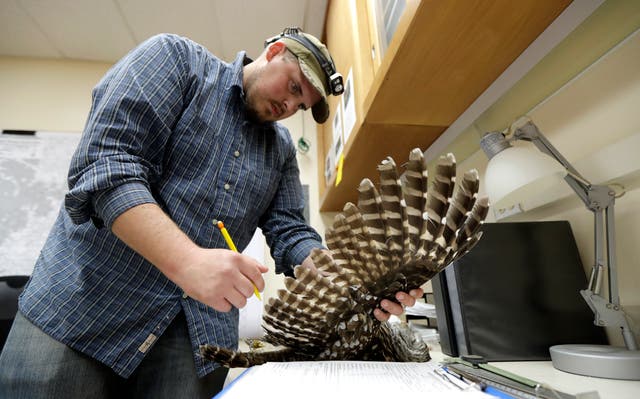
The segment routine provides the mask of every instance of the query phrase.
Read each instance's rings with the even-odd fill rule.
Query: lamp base
[[[636,350],[629,350],[625,348],[606,345],[593,345],[572,344],[568,345],[556,345],[549,348],[553,366],[557,369],[571,373],[594,377],[628,380],[640,380],[640,351]]]

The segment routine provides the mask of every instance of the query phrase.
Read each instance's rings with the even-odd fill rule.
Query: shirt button
[[[228,183],[224,185],[224,189],[227,190],[231,189],[230,188],[230,186]]]
[[[235,157],[239,157],[240,156],[240,152],[236,150],[234,153],[234,155]]]
[[[187,299],[188,297],[189,296],[185,293],[183,293],[182,296],[182,298]]]

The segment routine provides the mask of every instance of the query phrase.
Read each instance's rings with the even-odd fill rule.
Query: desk
[[[576,375],[557,370],[552,366],[551,361],[531,361],[529,362],[493,362],[489,364],[547,385],[562,392],[575,395],[596,390],[599,394],[600,399],[640,399],[640,381],[628,381],[597,378]],[[446,356],[440,351],[439,345],[432,345],[431,354],[434,362],[442,362]],[[246,369],[232,369],[226,383],[230,383]],[[256,387],[258,395],[264,398],[264,394],[269,394],[264,390],[275,389],[283,389],[283,387]],[[242,378],[236,382],[242,385]],[[299,393],[302,398],[306,395]]]
[[[555,369],[550,361],[533,361],[529,362],[491,362],[492,365],[539,382],[544,383],[560,391],[570,394],[576,394],[594,390],[598,392],[601,399],[636,399],[640,398],[640,381],[636,381],[616,380],[582,376],[568,373]]]
[[[600,399],[640,399],[640,381],[636,381],[616,380],[582,376],[561,371],[554,368],[551,361],[524,361],[522,362],[490,362],[490,364],[499,368],[547,385],[557,390],[565,393],[574,395],[595,390],[599,393]],[[440,350],[439,346],[433,346],[431,352],[432,358],[437,361],[442,361],[446,356]]]

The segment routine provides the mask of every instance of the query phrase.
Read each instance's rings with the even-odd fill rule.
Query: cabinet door
[[[367,13],[370,29],[369,28],[371,46],[370,49],[370,55],[373,63],[374,73],[377,73],[383,58],[400,21],[402,15],[407,8],[407,0],[367,0]]]
[[[364,113],[363,108],[364,99],[373,79],[373,64],[370,51],[371,45],[367,6],[366,1],[348,0],[334,0],[329,3],[326,21],[326,37],[325,42],[334,60],[337,69],[344,77],[345,81],[350,77],[349,96],[354,102],[354,114],[350,114],[353,121],[351,131],[357,131],[362,122]],[[320,190],[321,196],[327,184],[334,184],[336,167],[341,152],[343,154],[349,143],[344,141],[342,126],[343,95],[338,97],[333,96],[329,97],[330,116],[328,121],[318,128],[319,157],[321,161],[322,168],[319,172]],[[336,143],[339,139],[341,146]],[[331,173],[327,179],[327,172]],[[331,160],[332,166],[328,164]]]

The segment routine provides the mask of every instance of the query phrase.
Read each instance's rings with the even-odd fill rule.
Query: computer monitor
[[[587,280],[570,225],[567,221],[546,221],[542,222],[488,223],[483,224],[483,236],[475,247],[467,254],[454,262],[432,280],[442,352],[453,357],[470,354],[480,355],[492,361],[550,360],[549,347],[556,344],[577,343],[607,344],[606,334],[603,329],[593,324],[594,316],[578,292],[587,286]]]

